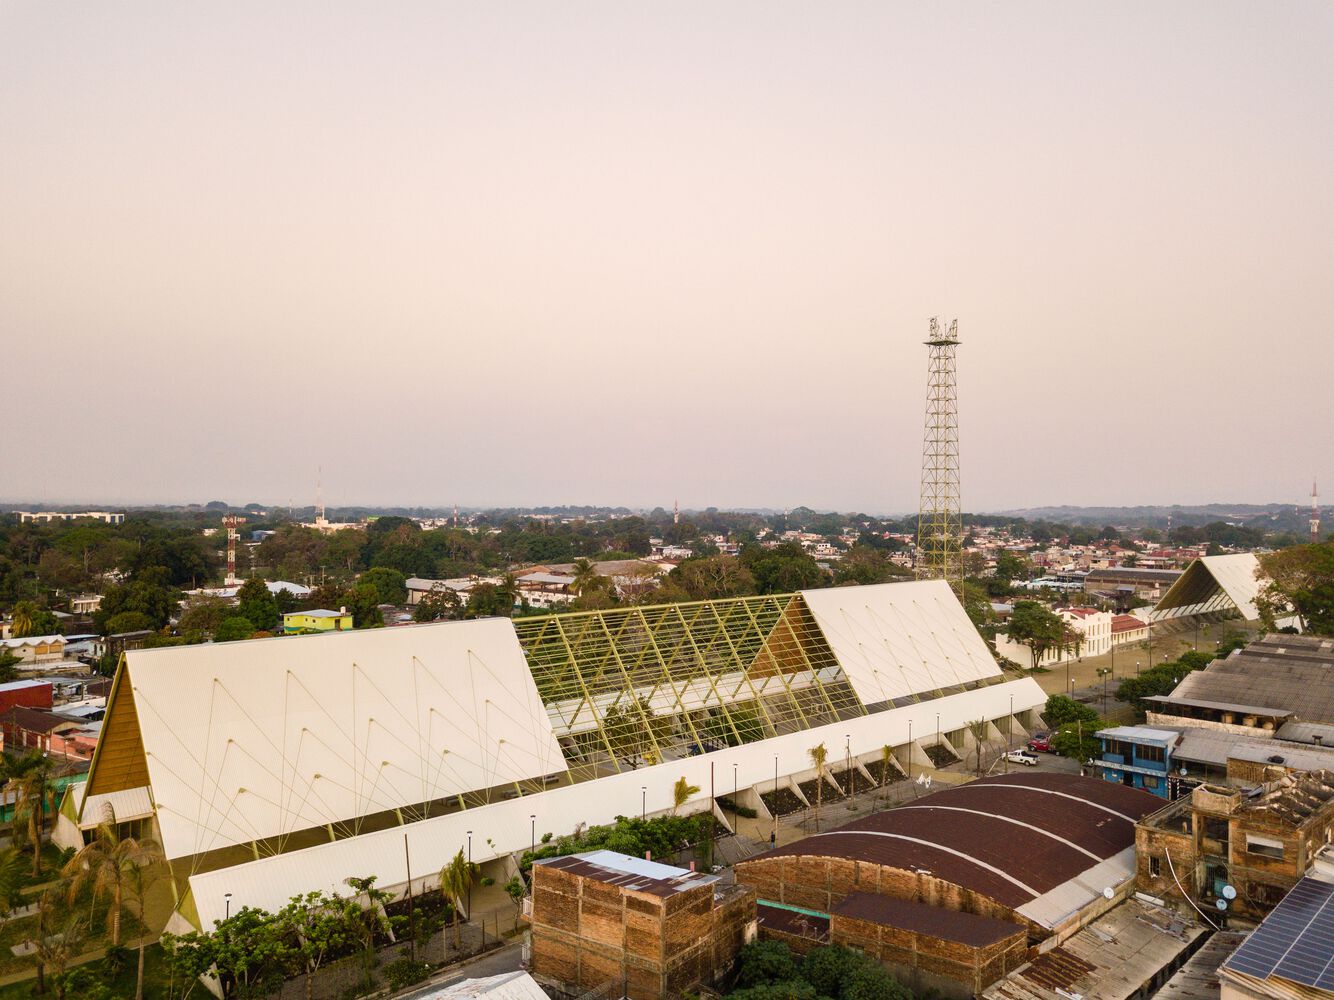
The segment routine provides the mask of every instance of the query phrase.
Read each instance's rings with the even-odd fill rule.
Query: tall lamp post
[[[467,858],[469,866],[469,870],[471,873],[472,859],[472,830],[466,830],[467,842]],[[468,886],[467,898],[468,916],[470,921],[472,912],[471,901],[471,895],[472,881],[470,878]]]
[[[913,777],[913,751],[914,747],[912,734],[913,726],[912,720],[909,720],[908,727],[908,778],[911,784]]]
[[[232,896],[231,892],[224,893],[225,907],[225,920],[229,919],[230,913],[230,903]]]
[[[855,792],[855,777],[852,769],[850,747],[850,734],[845,734],[845,753],[846,769],[849,797]]]
[[[646,798],[647,786],[641,786],[641,821],[646,820]]]
[[[739,807],[738,796],[738,764],[733,763],[734,781],[733,810],[734,815],[733,824],[733,830],[734,836],[739,836],[738,828],[739,818],[738,811]]]
[[[531,845],[530,852],[533,856],[533,860],[535,860],[535,847],[536,843],[535,830],[535,822],[536,818],[535,814],[530,814],[531,832]]]
[[[774,755],[774,796],[775,808],[773,812],[773,827],[771,833],[771,848],[776,847],[776,837],[778,826],[778,816],[777,812],[778,802],[777,797],[779,774],[779,758],[777,754]]]

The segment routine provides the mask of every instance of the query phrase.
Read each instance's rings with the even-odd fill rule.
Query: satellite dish
[[[1215,904],[1217,908],[1221,911],[1226,911],[1228,907],[1228,902],[1224,899],[1218,899]]]
[[[1113,899],[1115,894],[1113,889],[1110,887],[1105,887],[1102,892],[1105,899],[1109,900]]]
[[[1222,888],[1221,893],[1225,900],[1231,900],[1236,898],[1237,893],[1235,887],[1229,884],[1225,884]]]

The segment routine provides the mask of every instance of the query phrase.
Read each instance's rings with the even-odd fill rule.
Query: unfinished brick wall
[[[588,991],[609,982],[624,983],[631,1000],[657,1000],[665,995],[691,991],[728,970],[755,919],[755,893],[734,888],[715,906],[712,885],[692,887],[664,896],[632,891],[545,865],[534,866],[532,921],[532,971],[536,976],[553,980],[570,992]]]
[[[979,993],[1027,960],[1027,932],[1023,926],[1016,925],[1013,936],[983,947],[977,947],[900,928],[887,927],[876,923],[835,914],[831,917],[830,934],[832,943],[855,948],[889,966],[896,975],[917,993],[933,988],[952,996],[969,997]]]
[[[932,876],[883,865],[838,858],[783,855],[737,862],[736,881],[753,887],[759,898],[826,913],[852,893],[865,892],[921,902],[947,909],[992,917],[1029,926],[1036,936],[1047,933],[988,896]]]

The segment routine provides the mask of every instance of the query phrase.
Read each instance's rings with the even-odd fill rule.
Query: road
[[[467,964],[449,969],[445,974],[429,983],[396,995],[395,1000],[426,1000],[442,989],[467,979],[482,978],[520,970],[521,964],[522,944],[516,941]]]

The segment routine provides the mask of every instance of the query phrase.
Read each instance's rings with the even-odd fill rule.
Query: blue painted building
[[[1101,730],[1095,734],[1101,743],[1101,758],[1094,763],[1104,780],[1138,788],[1170,800],[1169,781],[1172,764],[1172,752],[1179,737],[1177,732],[1140,726],[1127,726]]]

